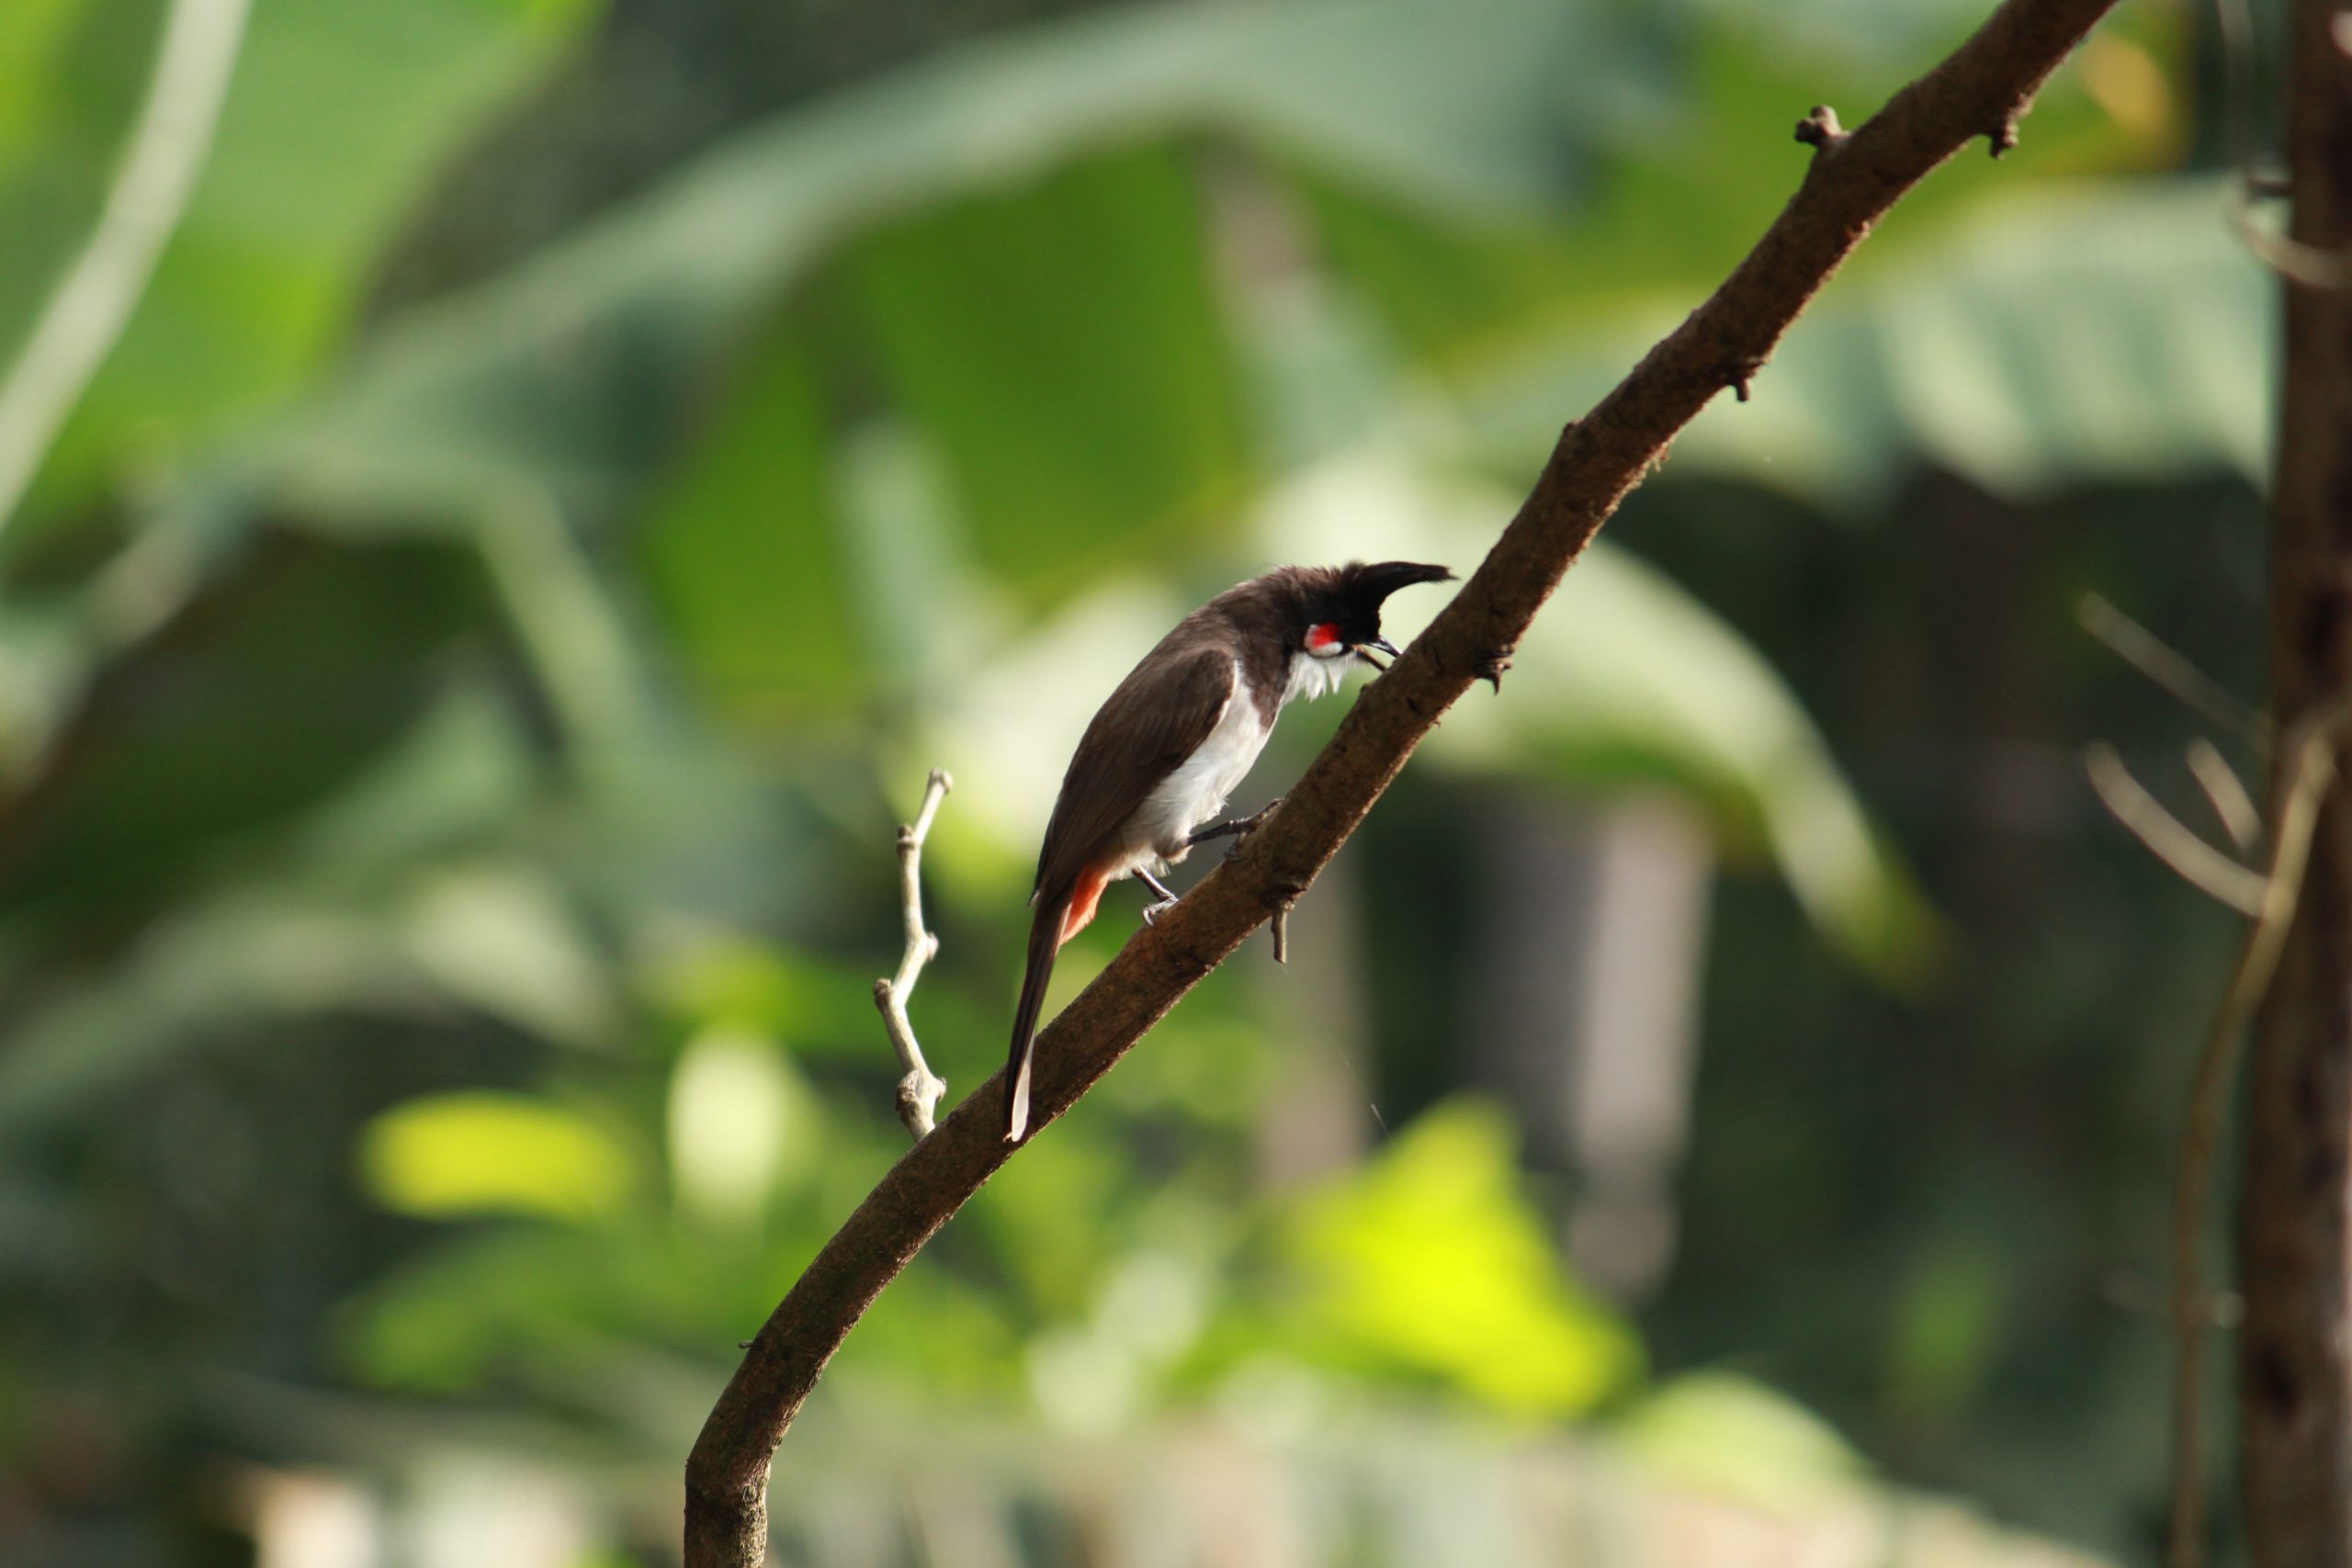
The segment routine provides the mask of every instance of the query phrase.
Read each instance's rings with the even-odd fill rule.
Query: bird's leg
[[[1202,843],[1224,837],[1244,838],[1258,828],[1282,803],[1282,797],[1277,797],[1266,807],[1248,818],[1231,819],[1194,829],[1187,838],[1187,847],[1196,847]]]
[[[1157,901],[1146,907],[1142,912],[1142,918],[1148,925],[1155,922],[1158,916],[1174,907],[1177,902],[1177,896],[1148,871],[1138,868],[1135,874],[1157,897]]]

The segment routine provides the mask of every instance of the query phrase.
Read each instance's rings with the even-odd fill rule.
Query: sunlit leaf
[[[1526,1415],[1569,1415],[1588,1409],[1639,1369],[1640,1350],[1624,1327],[1570,1279],[1537,1213],[1521,1194],[1510,1123],[1498,1111],[1459,1103],[1425,1113],[1360,1174],[1304,1200],[1286,1229],[1286,1249],[1302,1275],[1300,1314],[1308,1344],[1432,1376],[1499,1408]]]
[[[628,1194],[635,1179],[631,1159],[612,1135],[576,1111],[541,1100],[489,1092],[460,1092],[413,1101],[379,1115],[368,1128],[359,1149],[360,1175],[377,1201],[396,1212],[434,1219],[502,1212],[579,1222],[612,1213]]]

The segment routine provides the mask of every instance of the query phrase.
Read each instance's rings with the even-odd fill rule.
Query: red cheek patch
[[[1322,623],[1311,627],[1306,636],[1306,646],[1310,650],[1320,651],[1336,646],[1340,640],[1336,623]]]

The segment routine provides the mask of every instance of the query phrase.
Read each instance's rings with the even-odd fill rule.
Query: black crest
[[[1369,613],[1375,620],[1385,599],[1405,587],[1426,582],[1452,581],[1454,575],[1448,568],[1440,565],[1396,561],[1375,563],[1351,562],[1336,570],[1334,595],[1360,613]]]

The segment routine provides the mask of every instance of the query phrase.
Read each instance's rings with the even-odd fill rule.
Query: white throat
[[[1323,657],[1301,650],[1293,652],[1283,698],[1285,704],[1291,700],[1317,698],[1337,689],[1353,655],[1344,654]]]

